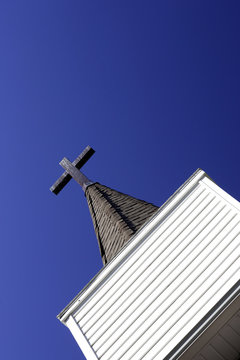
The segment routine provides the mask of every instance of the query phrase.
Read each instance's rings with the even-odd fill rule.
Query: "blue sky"
[[[0,276],[1,296],[0,359],[59,359],[84,359],[83,355],[67,329],[55,317],[101,268],[101,260],[85,198],[80,187],[72,180],[56,198],[48,189],[63,172],[58,162],[65,156],[72,160],[89,144],[97,151],[82,170],[92,179],[118,190],[160,206],[198,167],[203,168],[216,183],[236,198],[240,199],[239,187],[240,173],[239,167],[240,93],[239,1],[141,1],[21,0],[0,0],[0,148],[2,156],[1,164],[0,213],[1,229]]]

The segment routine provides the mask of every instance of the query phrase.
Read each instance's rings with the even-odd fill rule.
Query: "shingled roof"
[[[154,205],[122,193],[105,186],[98,183],[94,183],[87,187],[85,194],[87,199],[97,238],[102,259],[104,265],[108,263],[128,241],[132,236],[156,211],[158,207]]]

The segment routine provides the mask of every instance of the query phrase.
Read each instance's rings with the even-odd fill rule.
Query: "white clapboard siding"
[[[136,270],[133,276],[129,279],[128,272],[124,273],[121,279],[121,287],[119,291],[113,297],[109,298],[107,303],[103,308],[99,309],[99,303],[98,308],[103,314],[103,321],[107,320],[108,317],[106,311],[110,311],[114,315],[116,309],[119,309],[120,304],[123,304],[123,312],[128,307],[129,299],[129,293],[123,288],[123,284],[130,289],[131,293],[135,292],[134,293],[134,299],[138,297],[144,290],[144,288],[161,274],[162,270],[167,267],[166,263],[168,264],[172,263],[168,256],[175,254],[177,245],[183,247],[185,243],[181,235],[177,236],[177,232],[176,230],[171,234],[169,236],[169,244],[165,241],[161,244],[150,257],[143,262],[141,266],[137,266]],[[163,263],[159,263],[159,257],[161,254],[163,257]],[[207,199],[203,201],[202,208],[205,206],[207,200],[208,202],[212,201]],[[135,264],[137,265],[143,259],[141,259]],[[203,210],[202,216],[205,216],[205,212]],[[96,315],[97,319],[99,316],[99,312]],[[158,244],[158,241],[156,240],[155,244]],[[185,224],[183,221],[183,227]]]
[[[99,299],[102,299],[102,301],[106,298],[108,301],[110,297],[117,295],[115,295],[118,290],[122,291],[121,290],[124,283],[123,279],[123,275],[128,272],[128,277],[133,281],[140,276],[140,272],[139,265],[147,264],[153,259],[150,257],[155,255],[156,249],[161,245],[155,240],[162,234],[169,231],[169,227],[173,222],[176,230],[179,225],[188,219],[189,214],[193,211],[196,206],[194,202],[198,198],[199,194],[203,193],[205,189],[199,189],[193,196],[192,198],[182,204],[179,210],[174,212],[169,220],[170,224],[168,223],[163,223],[161,229],[157,228],[153,234],[151,234],[151,238],[148,242],[144,242],[140,249],[139,247],[136,255],[128,260],[127,265],[126,262],[110,280],[96,293],[92,303],[90,302],[85,305],[81,311],[81,315],[89,314],[89,312],[94,305],[98,303]],[[207,195],[206,192],[202,195],[201,200],[205,199]],[[85,320],[83,316],[81,323],[82,326],[84,326]],[[79,317],[77,313],[76,318],[78,322]],[[164,239],[160,242],[164,243]],[[165,246],[169,246],[166,243]]]
[[[184,281],[190,280],[188,279],[189,270],[187,266],[184,262],[180,262],[178,267],[174,268],[171,274],[170,272],[164,271],[160,273],[156,280],[152,283],[150,285],[145,292],[140,295],[136,300],[136,304],[133,303],[130,309],[124,314],[124,318],[125,322],[121,321],[122,325],[123,326],[119,326],[120,321],[119,320],[114,324],[114,328],[118,328],[118,337],[121,332],[125,335],[123,341],[128,338],[128,331],[126,331],[133,320],[131,319],[135,318],[138,319],[137,322],[141,322],[143,317],[139,317],[144,311],[147,316],[151,314],[156,309],[158,309],[159,305],[159,301],[163,302],[165,298],[169,299],[170,293],[178,291],[179,283],[183,286]],[[168,283],[174,283],[174,279],[179,281],[174,287],[170,287]],[[186,269],[181,273],[181,277],[179,277],[180,268]],[[194,269],[198,268],[198,266],[194,264]],[[170,264],[171,269],[175,264]],[[104,336],[109,336],[107,331]],[[201,264],[199,260],[197,264]],[[187,265],[190,262],[186,261]],[[103,345],[106,345],[105,340]],[[164,307],[161,309],[164,311]],[[192,272],[193,277],[194,272]],[[140,296],[143,294],[145,296]],[[159,296],[162,295],[162,298]],[[145,319],[142,320],[145,321]]]
[[[87,359],[116,360],[164,359],[179,343],[226,294],[240,279],[240,204],[213,183],[203,171],[198,171],[157,213],[134,237],[118,256],[100,272],[84,291],[65,309],[61,320],[69,326],[79,344],[83,343],[83,350]],[[79,330],[81,341],[76,338],[76,326]],[[204,357],[204,353],[199,353],[198,358]]]

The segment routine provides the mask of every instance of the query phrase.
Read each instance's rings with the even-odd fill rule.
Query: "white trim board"
[[[72,316],[69,316],[67,321],[66,322],[67,327],[68,327],[72,334],[82,351],[86,358],[86,359],[91,360],[98,360],[98,358],[90,345],[86,338],[82,332],[80,328]]]

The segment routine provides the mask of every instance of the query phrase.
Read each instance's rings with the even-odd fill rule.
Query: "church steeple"
[[[60,177],[50,189],[53,193],[58,194],[63,187],[67,184],[72,177],[81,185],[85,193],[87,200],[95,231],[98,241],[101,256],[104,265],[108,263],[120,250],[128,241],[153,214],[159,208],[154,205],[119,192],[103,185],[91,181],[79,170],[93,154],[94,151],[89,145],[78,157],[72,164],[66,157],[59,163],[65,170],[64,174]]]
[[[153,214],[159,208],[151,204],[122,193],[105,186],[98,183],[96,183],[86,188],[86,195],[96,234],[102,259],[104,265],[111,260],[128,241],[132,236]]]

